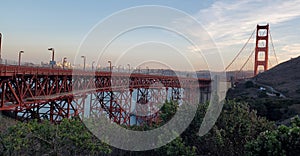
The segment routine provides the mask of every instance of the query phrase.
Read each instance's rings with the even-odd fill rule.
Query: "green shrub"
[[[263,156],[272,155],[299,155],[300,151],[300,120],[297,116],[292,122],[292,126],[288,127],[284,125],[279,126],[276,130],[272,130],[266,131],[260,134],[257,138],[253,140],[248,142],[245,146],[247,154],[248,155],[259,155]]]
[[[19,123],[14,126],[10,127],[2,136],[2,141],[3,147],[2,154],[0,152],[0,155],[40,155],[89,155],[108,154],[111,150],[108,145],[104,144],[91,134],[78,119],[64,119],[60,124],[56,125],[52,124],[47,121],[39,122],[35,120],[27,123]]]
[[[200,126],[207,107],[202,106],[199,108],[195,118],[192,123],[187,130],[182,136],[188,143],[197,147],[198,155],[244,155],[245,150],[244,146],[247,141],[257,137],[260,133],[270,129],[274,129],[274,123],[268,121],[264,118],[257,116],[255,111],[249,109],[248,104],[243,102],[227,101],[224,105],[223,109],[214,127],[206,135],[201,137],[196,135]]]

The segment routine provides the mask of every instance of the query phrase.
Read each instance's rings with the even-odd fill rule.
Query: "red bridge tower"
[[[254,74],[255,77],[258,73],[258,68],[259,66],[263,66],[264,67],[264,71],[268,70],[268,47],[269,29],[269,24],[265,25],[257,25],[256,38],[255,56]]]

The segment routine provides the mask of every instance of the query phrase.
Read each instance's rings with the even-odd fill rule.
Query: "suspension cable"
[[[268,68],[272,67],[270,68],[274,67],[273,66],[269,58],[268,63],[269,63],[269,67]]]
[[[269,29],[269,33],[271,41],[272,47],[275,57],[277,65],[278,65],[278,60],[275,50],[272,37],[271,32]]]
[[[238,72],[239,74],[241,72],[250,59],[253,55],[255,50],[252,50],[251,54],[249,56],[246,61],[243,65]]]
[[[233,63],[242,52],[246,46],[247,45],[254,34],[256,30],[257,29],[254,29],[251,35],[240,51],[238,53],[230,63],[225,69],[226,72],[227,70]]]

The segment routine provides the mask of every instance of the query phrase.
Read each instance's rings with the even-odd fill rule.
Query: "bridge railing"
[[[135,69],[131,68],[130,70],[124,67],[119,69],[118,68],[114,68],[112,69],[112,73],[126,73],[135,74],[154,75],[170,76],[181,77],[187,77],[196,78],[200,76],[196,76],[193,72],[179,71],[174,71],[170,69]],[[110,72],[110,68],[105,66],[103,67],[98,67],[92,68],[90,67],[83,70],[83,67],[78,64],[79,65],[74,65],[71,67],[54,66],[52,69],[51,65],[47,63],[41,62],[41,64],[37,64],[30,62],[21,62],[20,65],[19,69],[26,67],[32,67],[37,69],[33,69],[36,71],[40,69],[44,70],[45,69],[54,71],[53,70],[53,69],[57,70],[63,70],[63,71],[67,70],[93,72]],[[6,59],[0,59],[0,65],[10,66],[14,66],[15,67],[19,65],[18,61]],[[1,71],[2,74],[5,71]]]

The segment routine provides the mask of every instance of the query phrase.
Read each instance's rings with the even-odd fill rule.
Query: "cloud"
[[[283,55],[283,53],[282,55],[281,53],[280,58],[284,59],[288,59],[292,57],[296,56],[300,54],[300,43],[298,44],[293,44],[287,45],[282,47],[281,50],[285,52],[289,52]]]
[[[250,0],[246,1],[242,1],[230,2],[219,1],[215,2],[212,6],[206,9],[200,11],[195,15],[196,19],[200,21],[216,41],[220,46],[224,46],[234,44],[239,44],[244,43],[250,35],[257,24],[262,23],[269,23],[273,25],[289,21],[296,18],[300,16],[300,1],[271,1],[273,0],[265,1],[257,1]]]
[[[292,0],[287,0],[283,1],[279,0],[244,0],[242,1],[217,1],[213,3],[210,7],[201,10],[193,16],[204,26],[204,27],[214,40],[221,52],[229,52],[233,55],[236,55],[237,51],[232,50],[232,47],[241,47],[247,41],[251,34],[256,28],[256,24],[263,24],[270,23],[270,28],[278,26],[283,26],[287,24],[293,25],[290,22],[300,17],[300,1]],[[300,48],[293,45],[280,45],[286,47],[275,47],[280,50],[285,51],[289,56],[299,54],[294,52],[295,48]],[[196,37],[201,37],[202,33],[196,26],[190,25],[187,31]],[[291,38],[288,36],[281,35],[285,38],[280,38],[281,42],[288,43]],[[189,24],[189,22],[184,20],[185,24]],[[278,43],[278,38],[273,41]],[[193,51],[196,50],[190,47],[188,47]]]

